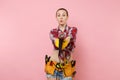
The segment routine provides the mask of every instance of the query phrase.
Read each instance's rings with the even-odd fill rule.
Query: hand
[[[62,32],[57,36],[60,38],[64,38],[65,36],[66,35]]]
[[[70,40],[70,36],[69,36],[65,38],[65,42],[66,40],[69,44]]]

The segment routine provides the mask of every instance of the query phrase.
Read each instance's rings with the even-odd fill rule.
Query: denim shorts
[[[56,78],[56,77],[60,79],[61,80],[72,80],[72,77],[64,77],[64,73],[61,71],[62,72],[55,70],[54,73],[54,75],[48,74],[47,72],[47,78]]]

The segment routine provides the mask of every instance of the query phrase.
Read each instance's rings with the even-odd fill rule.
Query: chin
[[[64,23],[59,23],[60,25],[64,25]]]
[[[59,25],[63,25],[65,24],[61,24]]]

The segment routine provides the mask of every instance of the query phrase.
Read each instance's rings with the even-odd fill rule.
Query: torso
[[[58,58],[59,51],[54,44],[54,49],[51,55],[51,58],[49,58],[53,61],[60,62],[61,61],[59,57]],[[69,27],[67,26],[64,31],[63,29],[62,32],[64,32],[66,35],[66,37],[71,34],[74,35],[76,34],[76,28],[74,27]],[[75,46],[73,41],[72,40],[68,46],[67,46],[66,50],[70,51],[70,56],[71,56],[69,60],[67,61],[71,61],[72,59],[72,51],[71,53],[72,50]],[[54,29],[49,33],[53,36],[54,36],[54,38],[58,38],[58,36],[61,31],[57,28],[55,29]],[[51,38],[53,41],[53,37],[52,36]],[[76,39],[75,36],[74,39]]]
[[[60,62],[60,60],[58,56],[59,52],[58,50],[53,50],[53,54],[52,52],[50,60],[58,62]],[[72,53],[71,56],[69,60],[70,62],[72,59]]]

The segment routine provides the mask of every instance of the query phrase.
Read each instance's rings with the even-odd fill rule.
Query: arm
[[[76,40],[77,28],[76,27],[72,27],[69,33],[69,34],[71,41],[75,42]]]
[[[68,42],[69,40],[69,42],[66,48],[68,51],[73,51],[73,50],[75,47],[76,36],[77,32],[77,28],[76,27],[72,27],[69,31],[68,36],[66,39]]]
[[[51,40],[53,45],[55,49],[58,49],[58,45],[59,47],[58,42],[59,44],[58,34],[56,29],[52,29],[49,34],[50,38],[50,40]]]
[[[69,31],[68,35],[65,39],[63,44],[63,48],[67,47],[68,45],[71,50],[70,46],[71,47],[75,47],[74,42],[75,44],[76,38],[77,28],[75,27],[71,27],[71,29]],[[70,43],[70,44],[69,45],[69,43]]]

